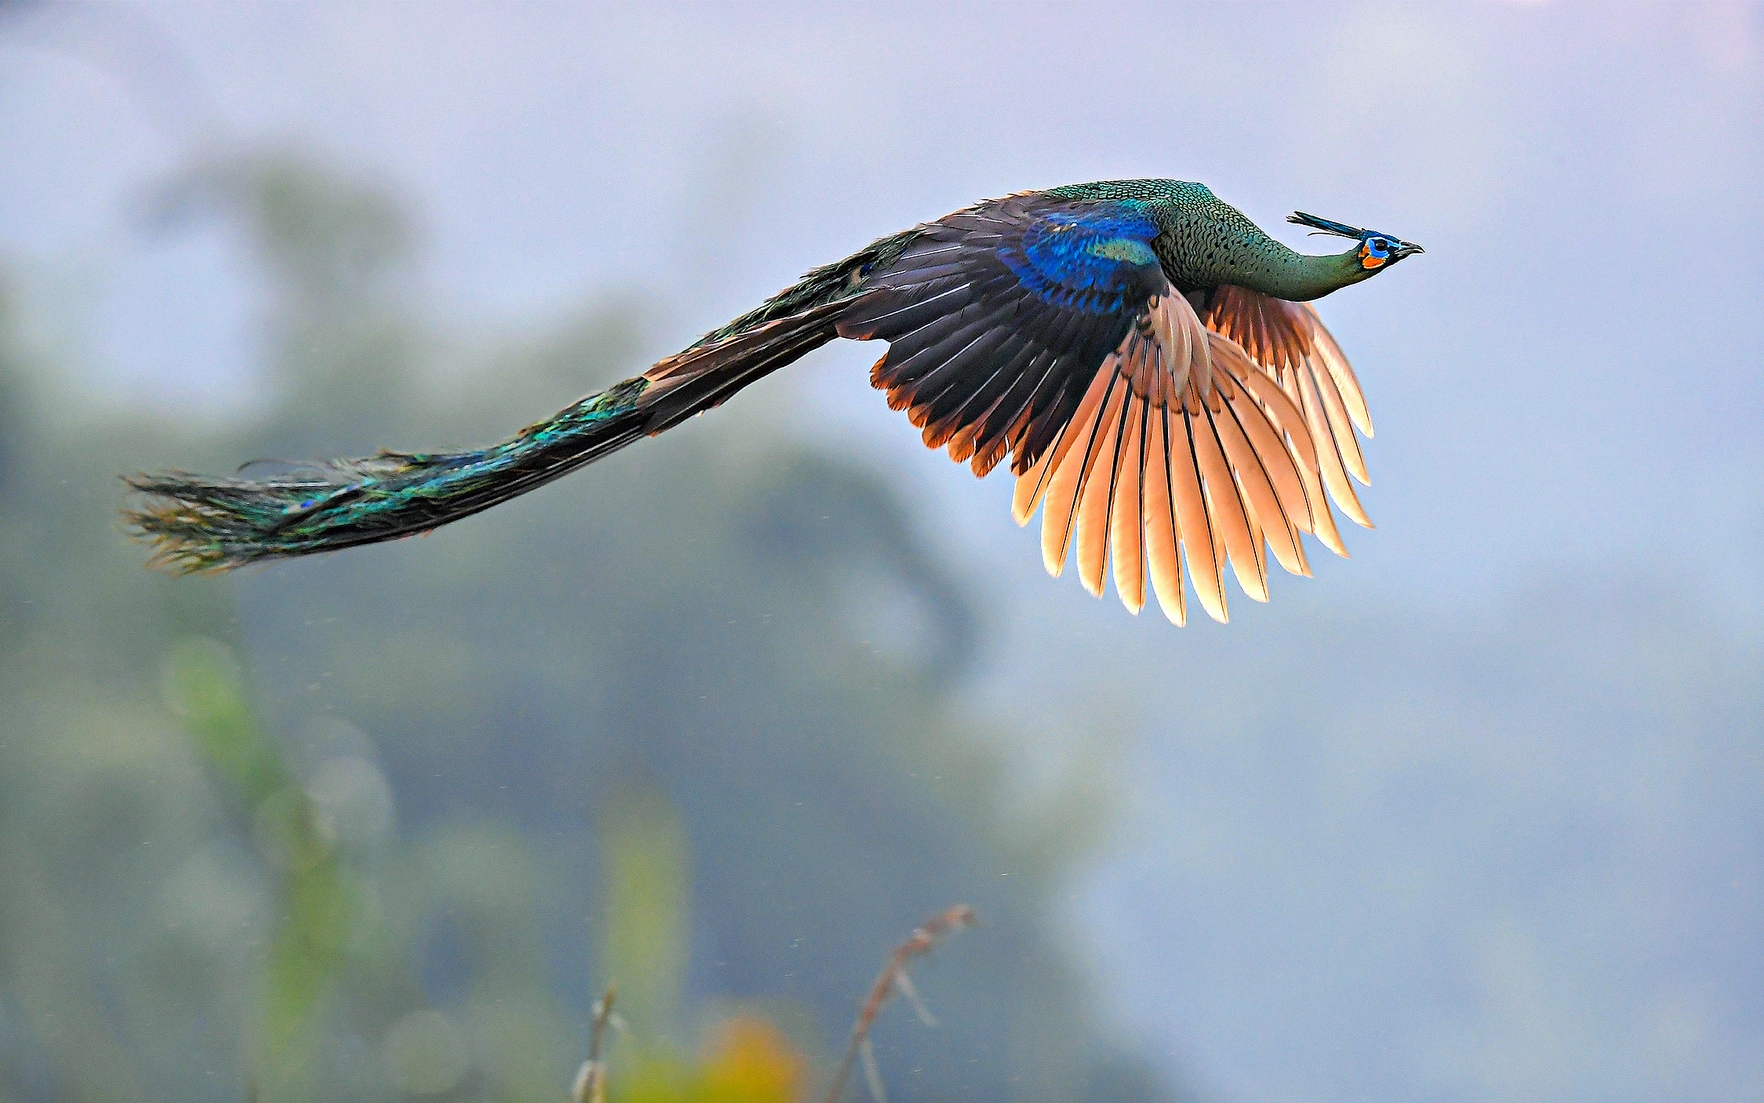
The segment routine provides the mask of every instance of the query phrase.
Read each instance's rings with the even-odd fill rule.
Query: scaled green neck
[[[1217,198],[1203,185],[1174,181],[1127,181],[1091,187],[1107,187],[1111,197],[1137,197],[1143,190],[1157,193],[1149,202],[1163,231],[1154,245],[1168,274],[1184,291],[1232,284],[1287,300],[1308,301],[1367,278],[1377,270],[1360,266],[1357,244],[1344,253],[1316,256],[1299,254],[1273,238],[1235,208]]]
[[[1358,245],[1341,254],[1317,255],[1300,254],[1259,233],[1260,243],[1242,243],[1247,247],[1231,250],[1220,265],[1219,282],[1235,284],[1275,297],[1291,301],[1310,301],[1370,277],[1376,271],[1361,266]]]

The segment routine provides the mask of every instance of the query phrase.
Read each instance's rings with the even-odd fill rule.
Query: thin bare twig
[[[951,935],[976,923],[974,911],[966,905],[955,905],[927,920],[894,950],[877,979],[853,1026],[847,1046],[826,1097],[826,1103],[838,1103],[855,1065],[861,1056],[865,1058],[866,1076],[878,1103],[882,1103],[880,1078],[875,1071],[873,1057],[869,1056],[869,1032],[884,1003],[897,991],[906,993],[923,1020],[929,1018],[906,972],[906,968],[911,961],[926,954]]]
[[[593,1006],[588,1058],[580,1067],[571,1092],[572,1103],[604,1103],[606,1078],[606,1067],[601,1055],[603,1041],[606,1030],[613,1020],[612,1008],[616,992],[616,988],[609,988]]]

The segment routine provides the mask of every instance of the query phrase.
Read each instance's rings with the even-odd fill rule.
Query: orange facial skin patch
[[[1369,245],[1363,244],[1360,253],[1360,260],[1363,268],[1370,270],[1381,266],[1387,258],[1372,256]]]

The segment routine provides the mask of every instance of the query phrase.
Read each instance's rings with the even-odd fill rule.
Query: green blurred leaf
[[[689,916],[689,855],[685,830],[677,811],[658,790],[640,786],[615,796],[599,818],[602,885],[601,974],[618,988],[621,1012],[629,1018],[638,1036],[650,1045],[674,1039],[679,1027],[679,1010],[686,965]]]

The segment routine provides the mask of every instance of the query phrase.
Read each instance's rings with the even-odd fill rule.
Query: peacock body
[[[1226,565],[1251,597],[1267,599],[1268,553],[1290,573],[1309,574],[1302,533],[1346,555],[1330,504],[1370,528],[1348,478],[1369,481],[1355,431],[1373,432],[1359,383],[1310,302],[1384,270],[1420,248],[1397,237],[1295,213],[1289,220],[1354,242],[1339,255],[1301,255],[1278,242],[1199,183],[1126,179],[1069,186],[986,201],[882,239],[802,280],[677,354],[486,449],[436,454],[385,452],[371,458],[306,463],[271,476],[202,477],[176,472],[127,480],[145,498],[127,514],[136,533],[154,546],[153,562],[181,571],[212,571],[388,540],[429,530],[510,499],[726,400],[733,393],[836,338],[887,341],[871,381],[922,430],[924,441],[984,475],[1008,458],[1016,483],[1013,510],[1020,524],[1041,509],[1044,563],[1057,576],[1073,552],[1085,587],[1100,595],[1110,563],[1122,602],[1137,613],[1150,587],[1172,622],[1187,620],[1186,573],[1204,610],[1224,622]]]

